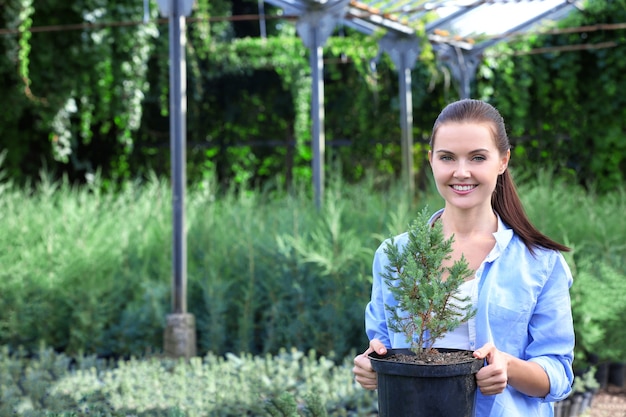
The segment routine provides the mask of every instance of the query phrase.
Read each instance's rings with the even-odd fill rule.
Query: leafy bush
[[[623,318],[626,317],[626,274],[604,263],[599,262],[591,257],[585,257],[576,265],[577,271],[571,291],[579,362],[583,364],[590,359],[587,355],[592,354],[601,361],[609,361],[622,362],[626,360],[626,332],[624,328]]]
[[[401,186],[370,177],[365,182],[352,186],[333,179],[329,184],[321,210],[314,208],[309,185],[302,185],[288,192],[278,187],[254,190],[240,189],[218,194],[211,179],[189,188],[187,198],[188,309],[196,317],[199,354],[237,352],[276,354],[283,346],[315,351],[340,358],[367,345],[362,314],[371,292],[371,260],[375,249],[386,237],[403,232],[421,206],[439,208],[443,203],[433,187],[410,200]],[[0,307],[0,344],[36,353],[40,342],[71,355],[82,353],[118,358],[161,352],[165,320],[171,305],[171,194],[167,182],[154,178],[142,183],[128,183],[119,193],[101,192],[101,187],[73,187],[66,183],[41,182],[35,189],[20,188],[0,180]],[[618,215],[626,208],[626,193],[621,189],[611,194],[598,196],[559,178],[543,176],[520,183],[520,192],[532,221],[553,238],[575,247],[569,262],[581,287],[572,289],[579,346],[594,336],[582,331],[584,312],[600,301],[577,302],[576,295],[591,301],[594,282],[578,274],[599,276],[595,269],[603,268],[614,276],[612,283],[624,276],[626,221]],[[619,339],[625,334],[614,321],[592,321],[607,337],[609,324]],[[623,310],[613,303],[613,317],[623,317]],[[609,286],[615,297],[623,290]]]
[[[338,185],[328,188],[327,203],[321,211],[313,207],[307,187],[289,193],[279,190],[235,190],[216,196],[214,185],[208,181],[189,190],[187,206],[188,244],[188,311],[196,316],[200,352],[230,352],[275,353],[283,346],[293,346],[305,351],[311,348],[340,356],[367,343],[362,327],[362,312],[369,293],[370,251],[392,215],[405,216],[411,206],[399,191],[373,197],[368,189]],[[40,341],[71,355],[80,351],[118,357],[161,351],[165,317],[169,310],[171,293],[171,197],[166,182],[154,178],[146,183],[129,183],[120,194],[100,192],[98,187],[75,188],[66,183],[42,183],[37,189],[19,189],[10,185],[0,197],[0,207],[4,219],[0,224],[0,243],[9,250],[0,253],[0,264],[8,266],[0,271],[0,307],[12,313],[0,316],[0,343],[35,351]],[[406,201],[396,207],[392,201]]]
[[[21,351],[11,353],[6,347],[0,350],[0,414],[29,417],[72,416],[146,416],[178,417],[212,416],[229,417],[276,415],[294,408],[314,417],[329,416],[371,416],[375,408],[375,396],[370,392],[362,389],[352,380],[351,363],[349,358],[337,364],[332,358],[320,357],[311,352],[307,355],[297,350],[283,350],[276,356],[228,355],[222,357],[210,354],[202,358],[196,357],[189,361],[165,359],[154,356],[137,359],[106,361],[90,356],[80,355],[72,358],[43,347],[30,359]]]

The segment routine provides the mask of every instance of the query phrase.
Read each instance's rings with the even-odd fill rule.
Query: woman
[[[433,215],[430,222],[441,222],[445,238],[454,235],[452,258],[447,261],[450,265],[464,255],[475,274],[463,286],[476,310],[476,317],[449,334],[437,346],[472,350],[475,357],[485,360],[486,364],[476,375],[478,390],[476,404],[476,417],[553,416],[553,402],[564,398],[571,392],[574,334],[569,294],[572,276],[561,252],[570,250],[540,233],[527,218],[507,167],[510,159],[510,145],[502,117],[494,107],[483,101],[467,99],[452,103],[443,110],[434,124],[428,156],[438,191],[445,201],[444,208]],[[366,389],[377,389],[377,379],[367,355],[373,351],[384,355],[387,348],[407,347],[404,337],[387,328],[386,304],[392,304],[381,275],[385,271],[386,259],[383,242],[374,256],[372,296],[365,313],[366,330],[370,343],[369,348],[354,359],[354,379]]]

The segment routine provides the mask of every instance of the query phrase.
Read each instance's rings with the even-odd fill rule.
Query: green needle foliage
[[[272,398],[267,401],[265,405],[265,410],[270,416],[275,417],[298,417],[297,408],[297,403],[294,397],[289,393],[285,392],[276,398]]]
[[[385,248],[389,263],[383,276],[395,298],[398,302],[397,306],[387,305],[386,307],[391,314],[388,321],[389,327],[394,331],[405,334],[413,352],[419,356],[431,350],[434,342],[448,332],[453,330],[473,316],[475,311],[468,297],[460,298],[458,294],[460,285],[473,274],[463,256],[449,267],[442,266],[443,262],[451,258],[453,235],[448,239],[444,239],[441,222],[437,222],[431,226],[428,221],[430,217],[425,207],[408,227],[408,241],[405,247],[399,247],[393,238],[389,240]],[[465,304],[459,306],[456,302]],[[448,276],[443,279],[446,272]]]

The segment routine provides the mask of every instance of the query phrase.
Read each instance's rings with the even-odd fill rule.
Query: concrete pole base
[[[180,314],[171,314],[167,316],[167,326],[164,333],[164,352],[166,356],[176,358],[190,358],[197,355],[195,317],[191,314]]]

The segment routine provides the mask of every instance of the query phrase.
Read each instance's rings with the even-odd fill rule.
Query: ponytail
[[[540,232],[531,222],[526,214],[511,175],[507,169],[498,178],[491,202],[494,210],[500,217],[504,223],[511,227],[524,243],[531,253],[534,253],[534,249],[539,247],[561,251],[570,251],[570,248],[551,239]]]

